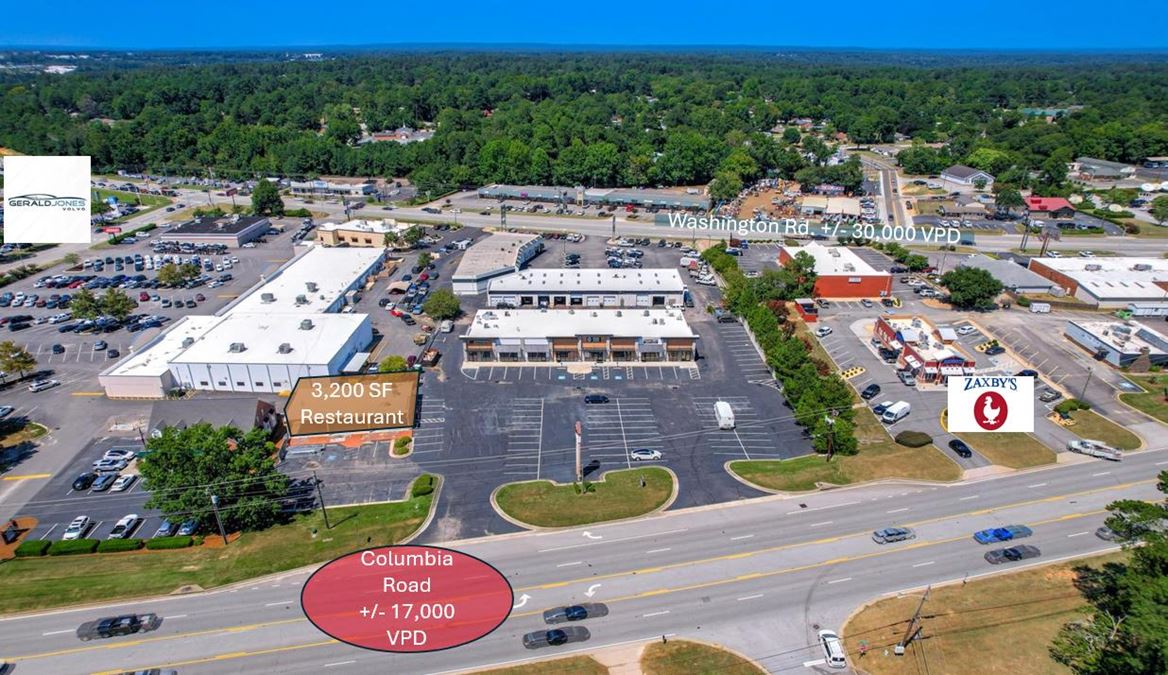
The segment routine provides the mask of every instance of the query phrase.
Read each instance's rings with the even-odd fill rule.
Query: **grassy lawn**
[[[650,467],[610,471],[605,474],[601,480],[591,483],[593,490],[586,494],[577,494],[574,484],[558,485],[546,480],[514,483],[503,486],[496,494],[496,500],[500,508],[509,516],[521,522],[540,527],[564,527],[633,517],[649,513],[660,507],[668,500],[673,490],[673,476],[664,469]],[[645,487],[640,486],[641,477],[645,479]]]
[[[119,224],[166,206],[172,203],[172,199],[160,195],[142,194],[106,189],[95,189],[97,200],[104,201],[111,196],[116,197],[119,202],[139,206],[139,210],[128,216],[115,219],[110,224]]]
[[[298,516],[290,523],[243,535],[224,548],[219,537],[208,536],[202,546],[179,550],[14,559],[0,566],[0,606],[9,612],[30,610],[81,603],[170,593],[184,584],[209,588],[323,561],[373,545],[389,545],[403,540],[424,522],[432,505],[433,494],[400,502],[328,509],[332,529],[326,529],[319,511]]]
[[[1071,412],[1071,416],[1077,423],[1067,428],[1081,438],[1098,440],[1117,449],[1126,450],[1132,450],[1140,447],[1140,439],[1134,434],[1091,410],[1077,410]]]
[[[1083,617],[1077,610],[1086,603],[1074,586],[1074,566],[1087,564],[1094,568],[1123,558],[1124,554],[1117,553],[1020,572],[972,580],[967,586],[955,585],[934,589],[925,607],[925,633],[929,639],[912,643],[903,657],[892,656],[892,647],[900,640],[921,597],[916,593],[882,600],[855,614],[842,630],[851,665],[873,675],[897,675],[918,671],[916,665],[927,660],[934,671],[955,675],[977,675],[1025,673],[1029,675],[1065,675],[1071,672],[1049,658],[1047,647],[1064,623]],[[859,641],[867,642],[867,656],[859,658]]]
[[[1056,453],[1029,434],[1018,432],[1008,432],[1004,433],[980,433],[959,435],[973,450],[981,454],[994,464],[1017,469],[1049,464],[1056,462]]]
[[[589,656],[576,656],[566,658],[503,668],[480,671],[476,671],[477,675],[540,675],[548,673],[554,673],[558,675],[607,675],[609,669]]]
[[[1151,374],[1149,375],[1127,375],[1127,379],[1144,389],[1144,393],[1122,393],[1119,397],[1122,402],[1155,418],[1168,425],[1168,402],[1166,392],[1168,388],[1168,376]]]
[[[646,675],[749,675],[761,674],[765,672],[753,664],[730,652],[709,645],[683,640],[672,640],[667,643],[653,642],[646,646],[642,654],[641,663],[642,672]]]
[[[49,430],[40,424],[29,422],[14,421],[0,424],[0,471],[6,471],[9,467],[6,461],[18,461],[17,456],[24,450],[21,446],[46,434]],[[9,449],[15,449],[13,456],[9,456]]]
[[[933,445],[917,448],[909,448],[896,444],[887,433],[883,426],[866,407],[856,410],[856,434],[859,445],[859,453],[852,456],[837,455],[829,464],[821,455],[810,455],[787,460],[742,460],[731,463],[730,469],[743,479],[769,489],[785,491],[803,491],[816,489],[816,484],[822,482],[840,485],[890,478],[954,481],[961,477],[961,468],[946,457]]]

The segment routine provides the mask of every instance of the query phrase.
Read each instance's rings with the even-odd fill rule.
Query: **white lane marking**
[[[907,511],[910,509],[907,507],[903,507],[905,508],[901,508],[885,511],[889,514]]]
[[[965,501],[979,498],[979,495],[970,495],[972,496],[968,496],[960,498],[959,501]]]
[[[177,615],[163,616],[162,618],[165,620],[177,619],[181,618],[185,618],[189,615],[185,614],[179,614]]]
[[[62,630],[46,632],[42,633],[42,636],[48,636],[75,632],[75,629],[65,629],[67,630]]]
[[[292,601],[280,601],[282,602],[278,602],[268,603],[263,606],[267,607],[270,607],[275,606],[292,604]]]
[[[1089,532],[1083,531],[1085,532],[1080,532],[1067,535],[1068,538],[1071,538],[1089,534]]]
[[[1104,472],[1099,472],[1092,474],[1093,477],[1097,477],[1109,475],[1111,474],[1111,471],[1102,471]]]
[[[764,597],[764,594],[757,594],[753,595],[737,598],[738,601],[743,601],[761,598]]]
[[[752,538],[756,535],[750,534],[748,535],[744,535],[733,537],[731,537],[731,541],[743,540],[746,539]]]
[[[853,577],[848,577],[844,578],[829,581],[826,583],[830,585],[833,584],[842,583],[844,582],[851,581]]]
[[[787,515],[791,515],[799,513],[807,513],[826,509],[859,504],[859,501],[849,501],[836,504],[819,507],[797,510],[788,512]]]
[[[815,524],[810,524],[809,527],[816,527],[825,525],[829,525],[833,523],[833,521],[822,521],[824,522],[813,523]]]
[[[1168,465],[1168,461],[1164,461],[1160,462],[1158,462],[1154,465],[1157,466]]]
[[[56,528],[59,525],[55,523],[40,537],[41,540],[45,540]]]
[[[913,568],[917,568],[927,566],[933,565],[936,561],[929,561],[925,562],[919,563],[912,565]]]
[[[1040,483],[1029,485],[1028,484],[1027,488],[1036,488],[1043,487],[1048,485],[1047,483],[1043,482],[1044,483]]]
[[[679,533],[688,531],[688,528],[677,528],[679,529],[648,533],[613,539],[598,540],[595,542],[590,542],[567,545],[538,550],[539,553],[550,552],[595,545],[599,543],[613,543],[645,538]]]
[[[329,663],[321,665],[323,667],[330,667],[353,664],[357,660],[348,660],[346,661]]]
[[[650,550],[645,553],[655,553],[666,552],[671,550],[673,549],[666,547],[668,548],[662,548]]]
[[[576,561],[574,562],[564,563],[556,565],[557,568],[569,567],[579,565],[584,563],[581,561]]]
[[[805,668],[810,668],[826,664],[826,659],[819,659],[817,660],[807,661],[802,664]]]
[[[664,610],[662,611],[644,614],[643,613],[642,618],[645,618],[669,614],[671,610]]]

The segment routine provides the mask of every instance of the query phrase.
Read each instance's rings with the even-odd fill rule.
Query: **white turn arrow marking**
[[[586,596],[590,598],[594,596],[596,589],[602,585],[600,583],[591,585],[585,593]]]
[[[532,597],[527,594],[521,595],[518,603],[513,606],[513,609],[518,609],[524,607],[529,599]]]
[[[599,535],[593,535],[590,531],[586,531],[582,533],[585,538],[596,540],[604,538]]]

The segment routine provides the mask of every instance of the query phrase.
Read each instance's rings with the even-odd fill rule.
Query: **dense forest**
[[[255,61],[106,69],[62,75],[7,76],[0,87],[0,144],[28,154],[91,154],[96,170],[125,169],[240,177],[262,174],[409,176],[425,190],[492,182],[616,185],[697,184],[714,180],[724,191],[761,175],[824,175],[836,131],[858,144],[890,142],[900,133],[922,143],[945,143],[940,150],[919,147],[902,159],[929,173],[958,160],[1010,176],[1017,185],[1034,180],[1058,181],[1057,164],[1082,154],[1132,163],[1150,155],[1168,155],[1168,64],[1133,60],[1041,65],[1028,58],[1016,64],[862,65],[854,57],[833,64],[827,55],[813,60],[761,54],[460,53],[356,55],[319,62]],[[356,143],[365,131],[430,125],[437,130],[432,140],[419,143]],[[1084,106],[1049,123],[1023,115],[1021,108]],[[770,136],[773,127],[800,117],[823,123],[815,136],[794,128]]]

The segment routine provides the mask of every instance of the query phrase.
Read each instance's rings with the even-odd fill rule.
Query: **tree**
[[[929,266],[929,262],[926,256],[918,254],[908,254],[901,262],[911,270],[909,271],[920,271]]]
[[[995,298],[1002,291],[1003,285],[986,270],[968,267],[962,267],[945,273],[941,278],[940,284],[949,291],[951,305],[965,309],[971,309],[992,306]]]
[[[1149,213],[1160,225],[1164,225],[1168,220],[1168,195],[1155,197],[1152,202],[1149,208]]]
[[[729,171],[720,171],[709,185],[709,192],[711,197],[717,201],[731,201],[736,198],[743,188],[743,182],[737,174]]]
[[[81,261],[80,256],[76,253],[67,253],[63,258],[63,262],[71,268],[77,266]]]
[[[977,191],[984,191],[988,183],[986,178],[980,176],[973,181],[973,185]]]
[[[402,239],[411,247],[415,246],[425,235],[425,230],[419,226],[410,226],[402,235]]]
[[[752,282],[753,292],[758,301],[782,300],[787,301],[811,295],[817,277],[814,259],[810,254],[800,251],[777,270],[767,270]]]
[[[100,297],[100,305],[102,313],[111,316],[120,321],[130,314],[137,307],[137,303],[121,290],[110,288]]]
[[[419,254],[416,265],[424,268],[430,264],[433,260],[433,256],[427,251],[424,251]]]
[[[0,344],[0,370],[8,373],[15,372],[19,373],[21,379],[25,378],[25,373],[35,370],[37,363],[36,358],[24,348],[11,341],[5,341]]]
[[[378,367],[379,373],[390,373],[406,371],[408,369],[406,357],[398,355],[390,355],[381,361]]]
[[[70,310],[75,318],[84,319],[92,319],[98,316],[101,312],[101,306],[97,298],[91,290],[82,288],[73,297],[69,304]]]
[[[996,204],[999,209],[1004,208],[1007,215],[1011,215],[1013,208],[1025,206],[1025,202],[1020,192],[1016,188],[1007,187],[1000,190],[996,196]]]
[[[279,189],[276,184],[265,179],[261,179],[257,183],[252,193],[252,211],[255,216],[284,216],[284,204],[279,193]]]
[[[226,531],[263,529],[277,522],[281,513],[279,500],[286,494],[288,479],[277,471],[273,458],[275,449],[264,430],[254,429],[245,433],[234,427],[214,427],[206,422],[184,428],[166,427],[159,438],[150,438],[147,442],[147,453],[139,462],[141,474],[152,485],[146,507],[158,509],[173,522],[194,518],[207,526],[214,520],[210,496],[218,497],[220,514]]]
[[[426,300],[423,305],[423,309],[427,315],[439,320],[452,319],[458,316],[461,311],[460,302],[450,289],[441,288],[434,291]]]
[[[194,265],[189,263],[178,265],[171,263],[165,263],[158,271],[158,279],[160,283],[166,286],[172,287],[181,285],[187,281],[196,277],[199,273],[199,268]]]
[[[795,144],[799,142],[802,136],[798,127],[786,127],[782,133],[782,137],[784,141],[790,144]]]
[[[401,244],[401,236],[394,232],[386,232],[383,236],[383,246],[387,248],[395,248]]]
[[[1109,563],[1097,569],[1078,566],[1076,585],[1088,603],[1084,619],[1065,624],[1049,649],[1054,660],[1067,666],[1078,675],[1104,675],[1112,673],[1150,675],[1168,672],[1168,567],[1168,502],[1162,499],[1156,502],[1125,500],[1114,502],[1107,507],[1112,514],[1105,522],[1129,551],[1128,561]],[[1161,493],[1168,493],[1168,472],[1160,472],[1157,486]]]

